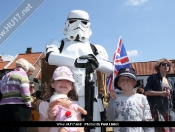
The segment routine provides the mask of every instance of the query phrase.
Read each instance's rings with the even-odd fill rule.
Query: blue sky
[[[40,52],[45,50],[45,46],[47,41],[54,38],[60,40],[66,37],[62,33],[63,28],[64,28],[67,16],[70,11],[76,9],[84,10],[88,12],[90,17],[91,27],[92,31],[92,35],[89,40],[91,44],[99,44],[103,46],[106,50],[109,56],[109,60],[111,61],[118,42],[119,37],[122,36],[123,42],[127,51],[131,63],[132,62],[140,62],[156,60],[163,58],[175,59],[174,53],[175,49],[175,10],[174,6],[175,4],[175,0],[109,0],[89,0],[85,1],[79,0],[74,1],[72,0],[46,0],[15,32],[0,46],[0,54],[5,58],[13,57],[19,53],[24,53],[27,47],[32,47],[33,52]],[[0,24],[18,7],[23,0],[0,0]]]

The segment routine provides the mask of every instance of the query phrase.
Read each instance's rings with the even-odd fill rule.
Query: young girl
[[[121,70],[120,68],[118,75],[115,79],[114,82],[114,86],[119,89],[122,90],[122,94],[120,94],[116,96],[116,94],[115,90],[111,90],[110,93],[110,101],[109,101],[106,115],[108,119],[108,120],[123,121],[148,121],[152,119],[148,102],[146,98],[147,97],[142,94],[139,94],[135,93],[134,88],[135,87],[137,86],[137,79],[136,74],[134,69],[130,68],[122,68]],[[114,132],[154,132],[154,128],[130,127],[115,127],[114,130]]]
[[[44,101],[41,102],[39,106],[39,112],[40,116],[39,121],[54,121],[57,113],[56,108],[57,107],[53,107],[49,108],[50,98],[54,93],[55,92],[59,93],[60,94],[64,94],[68,96],[71,101],[72,99],[72,103],[78,103],[74,101],[78,101],[78,95],[77,95],[73,84],[75,81],[73,78],[73,74],[70,70],[70,69],[64,66],[60,67],[58,67],[54,72],[52,78],[52,80],[50,86],[47,91],[47,95],[45,96]],[[39,132],[58,132],[58,128],[56,127],[40,127],[38,128]],[[80,114],[78,114],[77,117],[77,118],[80,122],[82,120]],[[82,127],[81,129],[83,129]]]

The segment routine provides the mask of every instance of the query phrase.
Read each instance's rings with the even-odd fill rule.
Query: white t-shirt
[[[147,100],[146,96],[145,96],[141,94],[137,94],[137,93],[131,96],[129,96],[122,94],[118,94],[116,100],[111,98],[108,104],[107,112],[106,117],[107,115],[108,120],[123,121],[140,121],[145,120],[145,121],[149,119],[149,120],[152,119],[152,118],[149,105]],[[144,132],[144,130],[142,130],[146,128],[138,127],[114,127],[114,132]],[[150,129],[146,131],[148,132],[154,132],[154,128],[149,128]],[[148,129],[147,127],[146,129]]]
[[[49,107],[49,102],[45,101],[42,101],[39,106],[39,113],[41,114],[46,118],[48,118],[48,114],[47,111]],[[58,129],[60,128],[55,127],[51,127],[49,131],[50,132],[58,132]]]

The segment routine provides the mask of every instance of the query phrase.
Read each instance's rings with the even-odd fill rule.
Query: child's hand
[[[51,107],[53,108],[48,108],[48,112],[47,110],[48,114],[48,118],[53,121],[55,119],[57,112],[56,111],[56,107]]]
[[[87,111],[80,106],[79,107],[78,105],[77,110],[83,114],[83,115],[87,115]]]
[[[113,88],[111,91],[110,89],[110,97],[114,99],[116,98],[116,92]]]
[[[56,100],[51,102],[50,101],[49,108],[52,108],[60,103],[60,101],[59,100]]]
[[[86,115],[87,115],[87,111],[85,109],[83,113],[81,114]]]

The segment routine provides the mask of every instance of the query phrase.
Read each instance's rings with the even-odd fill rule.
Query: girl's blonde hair
[[[47,99],[48,101],[53,94],[54,94],[55,90],[55,89],[51,87],[51,85],[54,81],[55,80],[51,80],[48,86],[49,86],[47,89],[46,93],[43,95],[43,100],[47,101]],[[74,101],[78,101],[78,96],[75,89],[75,88],[74,84],[72,90],[70,90],[67,96],[72,100]]]
[[[171,63],[168,59],[164,58],[163,58],[159,60],[155,63],[154,67],[157,73],[158,72],[161,70],[159,69],[162,62],[166,62],[170,64],[168,74],[170,72],[171,68]]]

